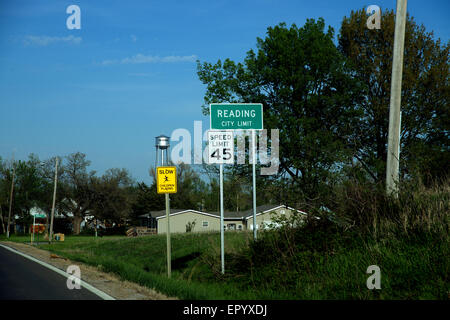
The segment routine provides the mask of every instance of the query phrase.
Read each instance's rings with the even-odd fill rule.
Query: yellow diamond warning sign
[[[177,192],[177,188],[176,167],[174,166],[166,167],[157,167],[157,192],[160,193],[175,193]]]

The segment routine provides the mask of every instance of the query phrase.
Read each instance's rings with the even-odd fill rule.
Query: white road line
[[[39,260],[33,257],[23,253],[19,251],[9,247],[2,244],[0,244],[0,246],[10,251],[20,255],[41,265],[67,278],[69,278],[71,275],[45,262]],[[116,300],[115,298],[94,287],[91,285],[80,279],[80,285],[86,289],[100,297],[105,300]]]

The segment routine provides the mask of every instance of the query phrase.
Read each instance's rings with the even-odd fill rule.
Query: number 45
[[[224,161],[231,159],[231,155],[230,150],[229,148],[225,148],[221,149],[217,148],[211,155],[212,158],[217,158],[217,160],[226,160]],[[221,150],[223,151],[223,155],[221,159],[220,151]]]

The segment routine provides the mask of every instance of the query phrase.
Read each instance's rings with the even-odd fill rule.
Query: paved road
[[[67,278],[37,263],[8,250],[0,246],[0,300],[98,300],[102,299],[84,288],[69,290],[66,284]]]

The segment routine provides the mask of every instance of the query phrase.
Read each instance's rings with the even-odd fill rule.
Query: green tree
[[[220,59],[216,64],[198,62],[198,76],[207,87],[203,109],[204,113],[209,113],[207,105],[214,102],[247,102],[264,103],[264,127],[280,130],[280,175],[287,174],[292,183],[299,187],[298,196],[302,196],[310,200],[327,192],[333,171],[338,169],[340,163],[349,161],[350,151],[347,147],[347,141],[358,121],[360,114],[357,108],[363,90],[347,65],[344,57],[337,49],[333,42],[334,32],[330,26],[325,32],[325,24],[323,19],[309,19],[303,27],[299,28],[294,24],[289,28],[283,23],[267,29],[266,39],[257,38],[257,52],[249,50],[243,63],[236,63],[228,59],[222,63]]]
[[[0,157],[0,222],[2,225],[2,233],[6,233],[9,206],[10,192],[12,176],[12,163],[8,163],[8,161],[4,160]]]
[[[60,202],[61,212],[67,215],[69,213],[73,215],[73,229],[75,234],[80,234],[81,223],[86,216],[92,209],[92,204],[94,200],[94,193],[92,191],[90,182],[95,175],[95,171],[88,172],[87,169],[91,162],[87,160],[85,154],[79,152],[71,154],[66,157],[66,163],[64,167],[64,174],[60,185],[65,198]]]
[[[224,191],[224,210],[229,211],[240,211],[248,209],[251,205],[252,201],[251,194],[251,189],[249,189],[249,185],[251,182],[251,178],[249,179],[246,174],[239,165],[224,165],[224,179],[223,183]],[[220,195],[219,172],[219,166],[217,165],[203,164],[201,172],[204,176],[206,182],[202,194],[202,198],[205,210],[220,212]],[[241,167],[249,167],[247,165]]]
[[[425,27],[416,23],[408,14],[406,24],[401,106],[402,113],[401,126],[401,139],[400,166],[402,177],[419,170],[426,177],[436,178],[449,173],[450,156],[449,143],[450,117],[449,92],[449,44],[442,44],[440,39],[434,40],[433,32],[426,32]],[[366,27],[367,15],[364,9],[352,11],[349,17],[344,17],[339,36],[339,49],[351,62],[355,72],[355,77],[365,84],[367,89],[365,97],[359,108],[364,113],[355,129],[355,134],[350,142],[354,151],[354,156],[372,179],[377,182],[384,181],[387,155],[387,144],[393,47],[395,24],[395,15],[393,10],[383,10],[381,17],[381,29],[370,30]]]
[[[199,175],[191,166],[182,163],[177,166],[177,193],[170,195],[170,205],[172,209],[194,209],[201,210],[203,203],[203,201],[207,194],[207,187],[205,182],[201,179]],[[153,167],[149,171],[150,176],[153,178],[153,183],[149,188],[144,182],[137,184],[135,199],[132,205],[132,218],[136,223],[138,215],[146,214],[150,211],[157,210],[163,210],[165,207],[165,198],[163,194],[157,194],[156,177],[156,173]]]
[[[89,215],[96,219],[118,224],[125,222],[128,218],[130,214],[132,199],[131,201],[130,189],[133,185],[133,181],[128,171],[125,169],[112,168],[114,169],[108,169],[102,177],[91,177],[90,182],[90,187],[92,194],[91,210],[89,211]]]
[[[41,173],[41,162],[36,154],[30,154],[27,161],[19,160],[16,166],[16,173],[14,195],[14,208],[13,213],[19,217],[16,222],[27,225],[31,223],[32,220],[31,215],[31,209],[35,207],[39,207],[39,203],[43,196],[43,186],[44,182]]]
[[[177,166],[177,192],[178,193],[171,195],[171,207],[181,209],[191,209],[202,210],[202,201],[204,198],[204,192],[206,188],[206,184],[200,177],[198,173],[194,170],[192,166],[182,163]]]
[[[136,185],[138,186],[133,187],[133,195],[134,195],[130,217],[132,224],[137,224],[139,216],[145,214],[149,213],[151,211],[156,211],[163,210],[165,205],[164,197],[157,193],[156,184],[154,181],[150,187],[143,182],[141,182]]]
[[[11,215],[11,223],[18,223],[25,226],[31,223],[32,219],[30,214],[33,207],[40,208],[46,195],[45,184],[46,182],[43,176],[42,162],[40,161],[38,156],[34,154],[30,154],[27,160],[14,161],[15,173],[15,178],[13,198],[13,203]],[[0,215],[2,215],[0,220],[6,223],[8,215],[10,194],[11,190],[12,172],[13,162],[9,163],[0,159]]]
[[[230,169],[224,176],[224,206],[226,210],[235,211],[242,211],[247,209],[251,206],[252,202],[251,183],[252,180],[245,176],[240,174],[236,174]],[[259,201],[261,198],[259,196]]]

